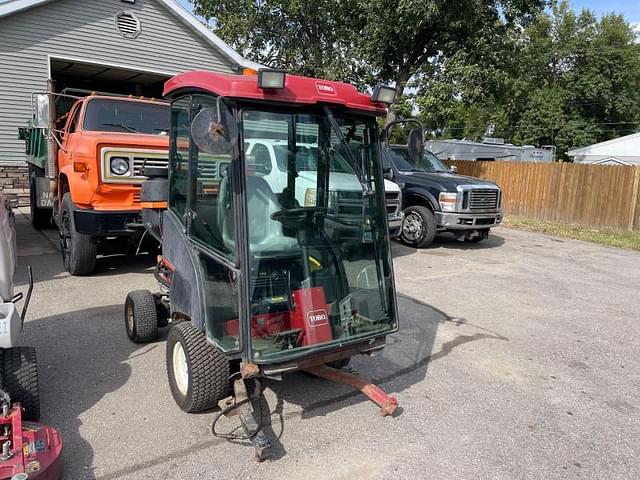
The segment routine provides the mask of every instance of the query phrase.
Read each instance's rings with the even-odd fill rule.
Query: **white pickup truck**
[[[329,182],[329,206],[334,209],[336,213],[343,217],[351,215],[358,218],[362,213],[362,199],[361,186],[355,174],[347,161],[334,151],[334,162]],[[276,185],[284,189],[286,185],[286,176],[282,173],[287,171],[288,146],[286,140],[260,139],[253,138],[245,140],[245,151],[249,158],[248,162],[262,175],[267,179],[270,185]],[[317,177],[317,162],[318,148],[316,144],[297,143],[297,176],[295,198],[302,205],[306,205],[309,198],[315,198],[315,192]],[[401,190],[395,183],[385,179],[385,194],[388,223],[390,236],[395,237],[398,233],[402,224],[401,195]]]

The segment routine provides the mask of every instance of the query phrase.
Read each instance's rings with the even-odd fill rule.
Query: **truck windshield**
[[[446,165],[441,160],[428,150],[425,150],[423,157],[417,162],[412,159],[407,148],[405,147],[391,147],[388,151],[396,167],[399,171],[415,171],[431,173],[440,173],[449,171]]]
[[[249,256],[252,348],[255,362],[284,360],[316,349],[384,334],[396,328],[389,245],[386,239],[386,212],[378,146],[377,126],[374,118],[334,114],[336,122],[331,122],[326,113],[320,110],[292,113],[284,113],[262,110],[244,110],[243,115],[245,145],[261,144],[260,153],[246,155],[246,192]],[[266,162],[276,164],[279,168],[258,168],[254,166]],[[252,129],[251,125],[260,125],[260,130]]]
[[[130,100],[104,99],[97,98],[89,101],[86,108],[83,126],[84,131],[92,131],[113,132],[167,135],[169,131],[170,109],[168,105]]]

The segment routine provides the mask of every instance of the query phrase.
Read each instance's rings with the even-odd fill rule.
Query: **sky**
[[[623,13],[628,22],[640,23],[640,0],[609,0],[605,1],[601,0],[573,0],[570,2],[574,9],[580,11],[583,7],[594,11],[599,15],[612,12],[619,13]],[[191,6],[188,0],[178,0],[186,8],[190,10]]]

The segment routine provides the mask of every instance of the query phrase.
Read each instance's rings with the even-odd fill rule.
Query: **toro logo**
[[[328,322],[328,316],[326,310],[321,309],[317,310],[311,311],[307,313],[307,321],[309,325],[314,327],[319,326],[326,325]]]
[[[336,96],[337,94],[336,90],[334,86],[330,84],[321,82],[316,82],[316,88],[318,93],[323,95],[327,95]]]

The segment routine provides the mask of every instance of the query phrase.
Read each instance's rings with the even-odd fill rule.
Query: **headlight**
[[[129,172],[130,166],[128,157],[112,157],[110,160],[110,170],[114,175],[121,176],[125,175]]]
[[[442,212],[454,212],[456,209],[457,197],[457,193],[440,192],[439,197],[439,201]]]
[[[307,188],[305,192],[304,208],[305,207],[312,207],[316,206],[316,189],[314,188]]]

